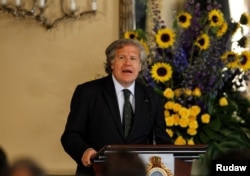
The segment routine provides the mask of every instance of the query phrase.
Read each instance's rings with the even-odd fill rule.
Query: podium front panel
[[[148,176],[152,175],[159,174],[163,176],[190,176],[192,163],[194,159],[198,159],[200,154],[206,153],[207,145],[192,145],[194,146],[186,145],[179,146],[171,145],[107,145],[102,148],[97,154],[93,161],[94,161],[94,166],[101,166],[101,163],[105,162],[106,155],[109,153],[114,153],[120,151],[124,151],[136,153],[141,157],[143,161],[146,165]],[[103,175],[99,172],[101,171],[100,167],[96,167],[95,170],[98,176]],[[158,161],[157,167],[155,167],[154,159]],[[162,173],[166,173],[165,175]]]

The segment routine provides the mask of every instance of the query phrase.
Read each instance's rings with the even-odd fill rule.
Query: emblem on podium
[[[157,156],[152,156],[150,159],[149,163],[147,165],[147,176],[173,176],[173,175],[170,169],[161,162],[161,157]]]

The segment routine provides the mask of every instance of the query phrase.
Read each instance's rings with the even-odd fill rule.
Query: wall
[[[69,105],[72,94],[77,84],[96,78],[97,74],[105,74],[103,69],[105,58],[104,51],[107,45],[113,40],[118,38],[118,1],[114,0],[107,1],[97,1],[98,9],[95,15],[91,14],[87,15],[75,20],[67,20],[60,23],[54,28],[47,30],[34,20],[28,18],[24,19],[17,18],[5,13],[0,13],[0,92],[1,96],[0,103],[0,144],[6,152],[10,162],[19,157],[28,156],[38,161],[47,172],[51,174],[73,174],[76,166],[73,160],[64,152],[60,142],[60,137],[63,131],[69,109]]]
[[[174,15],[174,13],[176,13],[181,10],[183,9],[183,4],[187,1],[185,0],[167,0],[169,1],[160,0],[161,16],[165,23],[167,27],[171,28],[172,26]]]

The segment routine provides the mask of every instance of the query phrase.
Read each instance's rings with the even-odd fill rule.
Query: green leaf
[[[227,141],[222,141],[222,142],[217,145],[219,145],[221,149],[223,149],[224,152],[226,149],[235,148],[236,147],[237,148],[241,146],[239,145],[243,143],[241,141],[229,140]]]
[[[212,27],[211,30],[213,34],[216,34],[218,30],[218,27]]]
[[[221,137],[218,133],[218,132],[215,131],[210,128],[210,126],[207,126],[207,129],[206,127],[203,129],[204,131],[210,139],[215,140],[216,140]]]
[[[172,26],[174,29],[178,28],[178,25],[177,20],[174,20]]]
[[[198,140],[201,142],[199,143],[206,144],[208,143],[210,139],[210,138],[206,135],[207,134],[202,131],[198,133]]]
[[[211,128],[215,131],[220,131],[221,127],[221,123],[219,118],[215,118],[217,119],[212,120],[209,125],[210,127]]]

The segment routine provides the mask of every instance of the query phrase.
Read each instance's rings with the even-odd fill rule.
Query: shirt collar
[[[135,80],[129,87],[125,88],[120,84],[114,76],[112,73],[112,77],[114,84],[116,92],[117,93],[121,92],[123,89],[126,89],[130,90],[131,93],[134,97]]]

